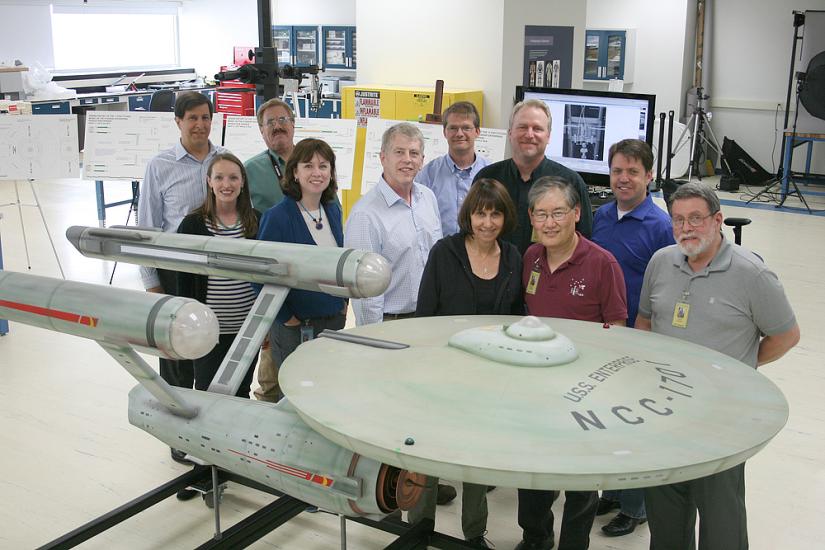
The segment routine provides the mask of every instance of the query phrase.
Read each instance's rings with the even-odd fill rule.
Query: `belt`
[[[383,316],[383,320],[397,320],[411,318],[415,317],[415,312],[411,312],[407,313],[385,313]]]

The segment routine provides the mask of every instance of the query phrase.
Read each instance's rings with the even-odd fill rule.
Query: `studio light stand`
[[[785,167],[784,164],[787,140],[784,134],[788,127],[790,114],[791,99],[795,74],[795,62],[797,47],[797,43],[801,40],[800,29],[805,24],[805,13],[795,11],[793,22],[794,32],[788,81],[783,129],[783,133],[779,165],[776,176],[765,184],[765,188],[747,201],[748,204],[758,199],[763,195],[774,192],[774,188],[782,185],[785,169],[790,174],[791,166]],[[783,205],[788,195],[793,194],[797,195],[810,214],[811,210],[793,178],[789,178],[789,182],[793,185],[794,191],[785,195],[775,207],[779,208]],[[796,135],[799,104],[799,91],[802,81],[798,79],[797,86],[796,108],[791,138],[791,148]]]
[[[690,159],[687,182],[691,180],[695,169],[698,180],[701,180],[700,165],[701,150],[700,146],[704,144],[716,152],[724,168],[730,173],[730,169],[717,139],[711,127],[709,118],[704,108],[704,103],[710,97],[704,93],[704,87],[697,87],[695,108],[687,125],[678,138],[673,154],[674,155],[689,142],[685,137],[690,130]]]

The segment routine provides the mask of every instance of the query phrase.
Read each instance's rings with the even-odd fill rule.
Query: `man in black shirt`
[[[520,102],[513,107],[508,133],[512,152],[512,158],[489,165],[478,172],[475,179],[490,178],[497,180],[506,187],[517,209],[517,225],[514,231],[502,237],[515,244],[519,250],[523,254],[532,242],[532,227],[528,213],[527,195],[534,182],[542,176],[556,176],[564,178],[573,183],[580,196],[581,206],[581,217],[575,228],[585,237],[590,238],[592,226],[592,213],[587,188],[580,175],[564,166],[545,157],[545,150],[549,141],[552,121],[549,107],[542,101],[533,99]]]

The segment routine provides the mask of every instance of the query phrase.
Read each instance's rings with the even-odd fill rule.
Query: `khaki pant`
[[[257,380],[260,387],[254,390],[254,395],[257,400],[272,402],[278,402],[283,396],[278,383],[278,378],[279,366],[274,360],[271,353],[269,337],[267,336],[261,348],[259,365],[258,369]]]

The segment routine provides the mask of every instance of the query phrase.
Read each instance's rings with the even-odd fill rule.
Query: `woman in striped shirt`
[[[203,205],[184,218],[178,229],[178,233],[235,238],[255,238],[259,227],[260,213],[252,208],[246,172],[241,161],[231,153],[220,153],[215,156],[207,170],[207,196]],[[256,295],[249,282],[211,275],[207,276],[187,273],[178,273],[178,295],[193,298],[209,306],[215,313],[219,321],[220,333],[218,344],[204,357],[194,360],[195,389],[206,391],[253,305]],[[248,399],[254,369],[257,361],[255,356],[236,395]]]

